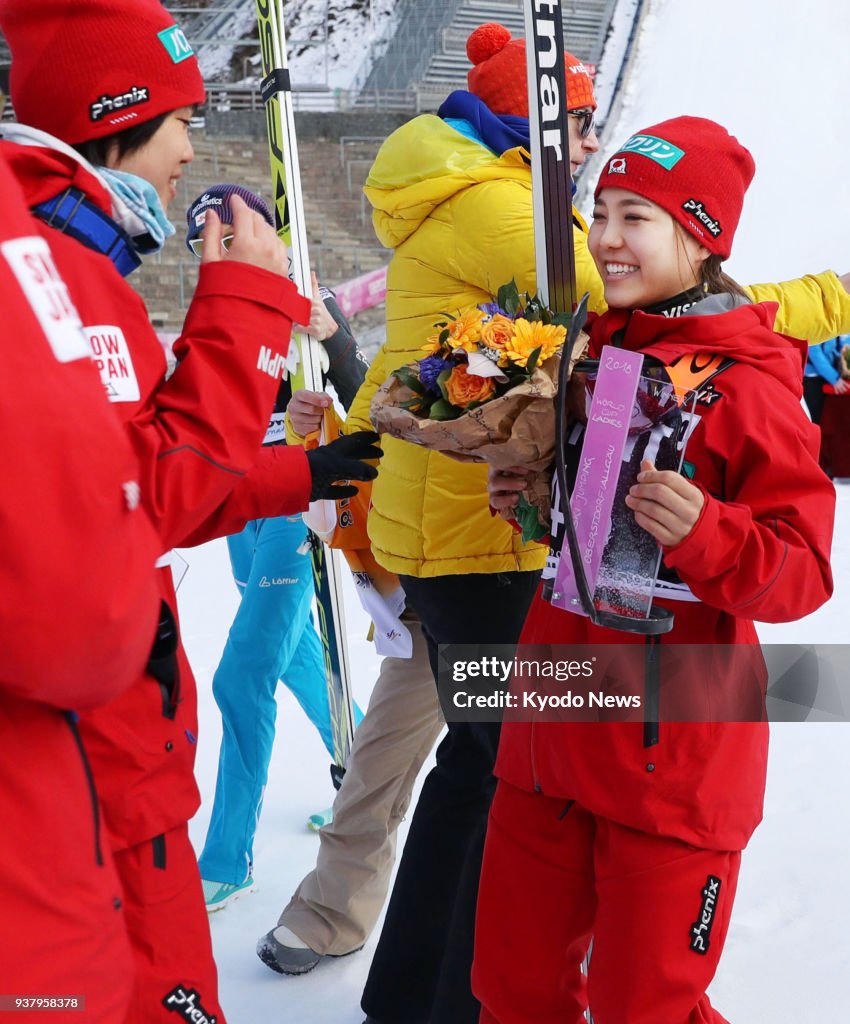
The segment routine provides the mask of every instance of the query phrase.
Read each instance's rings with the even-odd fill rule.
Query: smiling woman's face
[[[702,264],[710,253],[695,238],[679,228],[676,221],[662,208],[649,200],[620,188],[605,188],[598,196],[588,237],[588,246],[603,280],[606,301],[610,307],[622,309],[639,309],[672,297],[698,283]]]
[[[107,160],[107,164],[110,168],[131,173],[144,179],[154,186],[165,210],[176,195],[176,182],[181,177],[183,166],[193,160],[194,154],[189,135],[190,122],[195,109],[187,106],[176,110],[167,115],[153,136],[139,148],[120,158]]]

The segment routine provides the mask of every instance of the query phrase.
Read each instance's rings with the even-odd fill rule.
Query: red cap
[[[181,29],[157,0],[0,0],[0,27],[11,49],[10,93],[18,120],[73,145],[105,136],[185,106],[203,103],[206,94],[197,60]]]
[[[468,73],[468,89],[485,102],[494,114],[528,116],[528,99],[525,39],[512,39],[508,29],[497,23],[486,23],[473,30],[467,41],[467,55],[474,66]],[[569,110],[597,107],[590,71],[577,57],[565,52],[566,84]]]
[[[730,255],[733,239],[741,214],[744,195],[755,173],[753,156],[722,126],[708,119],[682,116],[655,125],[635,134],[607,161],[595,190],[595,197],[606,187],[619,187],[648,199],[664,209],[707,249],[725,259]]]

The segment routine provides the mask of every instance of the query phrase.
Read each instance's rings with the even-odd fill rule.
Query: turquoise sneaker
[[[308,818],[307,825],[308,829],[317,832],[323,827],[333,822],[333,811],[331,807],[324,811],[312,815]]]
[[[242,893],[251,891],[255,888],[253,878],[249,876],[247,880],[240,884],[223,883],[209,880],[202,880],[203,891],[207,912],[211,913],[220,910],[233,900],[239,897]]]

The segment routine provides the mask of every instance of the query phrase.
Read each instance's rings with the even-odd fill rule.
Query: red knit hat
[[[179,108],[202,103],[206,94],[197,61],[179,26],[157,0],[0,0],[0,27],[11,49],[10,93],[18,120],[73,145],[99,138]]]
[[[606,187],[618,187],[639,195],[659,205],[711,252],[726,258],[730,255],[733,239],[741,214],[744,195],[755,173],[755,164],[751,153],[720,125],[708,119],[682,116],[652,126],[632,136],[606,164],[595,190],[595,197]]]
[[[508,29],[497,23],[486,23],[475,29],[468,38],[466,48],[469,59],[474,66],[468,73],[468,89],[485,102],[493,113],[504,115],[529,116],[525,39],[512,39]],[[569,110],[597,107],[590,71],[580,60],[569,53],[565,53],[567,98]]]

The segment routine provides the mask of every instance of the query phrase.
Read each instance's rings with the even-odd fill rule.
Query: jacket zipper
[[[64,714],[79,752],[88,785],[92,807],[94,830],[95,859],[98,866],[102,866],[104,862],[102,853],[101,840],[101,827],[99,803],[94,778],[86,751],[81,738],[77,724],[78,717],[75,712],[68,711]]]

